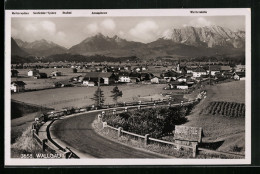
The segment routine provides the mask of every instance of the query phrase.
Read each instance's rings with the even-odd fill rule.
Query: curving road
[[[88,154],[96,158],[164,158],[161,155],[140,150],[123,145],[110,140],[103,137],[97,134],[93,129],[91,125],[95,118],[98,112],[93,113],[88,113],[81,115],[60,120],[55,121],[50,130],[52,135],[56,138],[63,142],[70,147],[72,147],[77,150],[84,154]]]

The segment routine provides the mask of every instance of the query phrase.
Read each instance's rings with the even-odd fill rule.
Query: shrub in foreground
[[[113,115],[109,114],[104,116],[103,121],[105,121],[110,125],[116,127],[122,127],[124,130],[143,135],[148,134],[149,134],[153,137],[157,138],[170,134],[174,130],[175,126],[175,125],[179,125],[185,123],[187,120],[186,116],[188,112],[190,112],[191,108],[186,106],[182,106],[184,107],[169,107],[153,108],[137,110],[122,113]]]

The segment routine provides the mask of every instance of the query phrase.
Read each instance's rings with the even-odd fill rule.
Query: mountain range
[[[160,56],[175,56],[186,57],[203,56],[226,55],[245,55],[245,31],[233,31],[227,28],[213,25],[215,26],[199,27],[195,27],[189,26],[181,28],[172,28],[166,31],[161,37],[154,41],[149,43],[145,43],[130,41],[121,38],[116,35],[112,37],[105,36],[100,33],[94,36],[86,38],[84,40],[68,49],[55,43],[43,39],[32,42],[26,42],[19,39],[12,39],[12,43],[11,47],[12,55],[24,56],[28,55],[37,56],[47,56],[67,53],[81,55],[94,55],[98,54],[113,57],[119,57],[136,56],[140,58],[154,58]]]

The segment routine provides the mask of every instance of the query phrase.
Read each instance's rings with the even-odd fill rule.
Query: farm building
[[[176,81],[177,80],[179,82],[186,82],[187,80],[187,78],[182,75],[182,76],[177,77]]]
[[[17,70],[13,69],[11,71],[11,77],[18,77],[18,73],[19,73]]]
[[[132,72],[129,74],[130,80],[132,83],[140,82],[141,80],[140,75],[141,74],[136,72]]]
[[[34,70],[29,70],[28,72],[28,76],[33,77],[31,76],[35,76],[38,72],[39,74],[39,70],[33,69]]]
[[[25,90],[25,86],[26,84],[22,81],[15,81],[11,82],[11,92],[21,92]]]
[[[83,80],[82,84],[85,86],[92,86],[90,87],[95,86],[95,83],[91,81],[87,80]]]
[[[84,81],[86,82],[84,83],[88,83],[85,81],[87,81],[91,82],[95,82],[93,83],[98,84],[98,79],[100,79],[100,84],[110,85],[111,84],[115,83],[115,75],[113,73],[109,72],[104,73],[102,72],[90,72],[86,73],[82,81]]]
[[[230,72],[231,71],[231,67],[229,66],[220,66],[220,71],[223,72]]]
[[[140,72],[141,70],[141,68],[139,67],[135,67],[133,70],[136,72]]]
[[[206,70],[201,67],[196,68],[193,72],[193,77],[197,78],[195,77],[201,77],[201,75],[207,75],[207,74]]]
[[[61,76],[61,72],[57,71],[53,71],[51,74],[51,76]]]
[[[236,65],[235,70],[237,72],[245,72],[245,65]]]
[[[34,75],[34,78],[39,79],[43,78],[47,78],[47,74],[45,73],[39,73],[41,72],[37,73],[38,74]]]
[[[130,73],[124,72],[120,72],[118,75],[118,82],[128,83],[132,81],[131,80],[129,74]]]
[[[179,75],[177,72],[173,71],[168,71],[161,74],[161,75],[164,79],[169,80],[176,80],[178,75]]]
[[[69,87],[73,86],[72,83],[66,80],[62,81],[56,82],[53,84],[53,87]]]
[[[245,80],[245,72],[234,72],[233,74],[233,78],[236,80]]]
[[[185,82],[179,82],[176,81],[172,82],[168,84],[170,89],[188,89],[188,84]]]
[[[232,78],[233,77],[233,73],[229,72],[223,72],[221,75],[226,78]]]
[[[159,78],[158,77],[154,77],[151,79],[151,83],[158,84],[159,84]]]
[[[213,76],[217,75],[216,74],[216,73],[220,73],[221,69],[221,67],[217,65],[213,65],[209,66],[209,69],[207,71],[207,73]]]
[[[195,69],[191,67],[187,67],[186,69],[188,74],[192,74]]]

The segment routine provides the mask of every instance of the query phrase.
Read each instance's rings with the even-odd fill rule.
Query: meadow
[[[56,109],[60,109],[72,106],[76,107],[80,107],[88,105],[91,105],[95,102],[91,99],[95,92],[97,88],[96,86],[94,87],[68,87],[51,89],[36,91],[13,94],[11,97],[16,100],[28,103],[31,103],[48,107],[51,107]],[[123,91],[123,96],[117,100],[120,102],[146,101],[162,99],[167,98],[160,94],[167,92],[163,89],[165,86],[165,84],[126,84],[124,85],[119,85],[119,90]],[[105,104],[111,104],[115,103],[111,97],[112,93],[111,92],[114,86],[102,86],[101,88],[104,92]],[[175,91],[170,91],[173,92]]]

